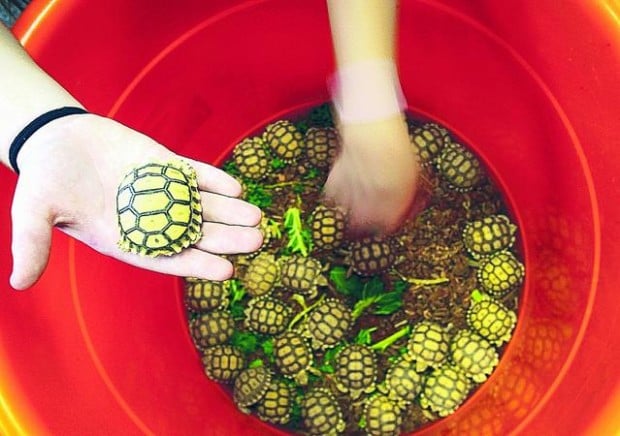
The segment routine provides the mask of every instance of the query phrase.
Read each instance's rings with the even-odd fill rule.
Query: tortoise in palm
[[[121,235],[118,245],[124,251],[148,256],[173,255],[199,241],[202,235],[202,209],[195,170],[185,161],[173,161],[166,163],[149,163],[133,169],[124,177],[119,186],[116,199],[118,221]]]

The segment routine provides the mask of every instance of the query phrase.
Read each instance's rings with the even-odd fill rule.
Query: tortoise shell
[[[397,256],[394,242],[390,239],[386,239],[376,236],[370,236],[352,242],[349,247],[349,252],[346,258],[346,262],[350,265],[353,271],[362,276],[369,276],[379,274],[388,270],[393,266]]]
[[[251,180],[258,181],[263,179],[270,173],[271,169],[270,159],[265,147],[263,140],[259,137],[253,137],[245,139],[235,146],[233,153],[233,159],[239,171],[243,177]]]
[[[368,399],[364,407],[363,414],[365,424],[364,429],[368,435],[377,436],[398,436],[400,433],[400,429],[402,422],[402,415],[399,406],[387,396],[382,394],[377,394]]]
[[[319,260],[311,257],[306,257],[295,255],[280,258],[279,261],[281,269],[281,276],[280,281],[282,286],[290,288],[298,292],[312,297],[316,296],[317,290],[317,286],[327,286],[327,280],[322,274],[324,269]]]
[[[374,390],[377,376],[377,364],[374,352],[371,348],[365,345],[357,344],[349,344],[339,350],[335,357],[335,375],[339,389],[344,392],[348,392],[352,398],[356,399],[364,392],[368,392]]]
[[[286,162],[292,162],[300,156],[303,150],[304,143],[302,134],[293,123],[288,120],[280,120],[268,125],[265,129],[263,136],[264,141],[274,155]]]
[[[290,306],[278,299],[266,296],[252,298],[249,302],[244,312],[245,316],[244,323],[247,328],[255,332],[260,333],[274,335],[279,333],[286,329],[287,325],[290,320],[293,311]]]
[[[395,401],[401,406],[405,406],[412,403],[421,390],[423,382],[423,377],[416,369],[415,362],[401,357],[390,366],[386,375],[385,382],[385,386],[388,392],[389,398]]]
[[[424,371],[428,366],[436,367],[442,364],[448,357],[450,336],[447,329],[439,324],[431,321],[421,321],[413,327],[407,346],[407,353],[406,357],[416,362],[416,371]]]
[[[492,255],[482,260],[477,271],[477,278],[480,285],[486,292],[495,297],[501,297],[522,284],[524,278],[525,270],[523,264],[516,258],[514,254],[507,250],[503,250]]]
[[[195,243],[201,238],[202,209],[195,170],[184,161],[164,163],[151,163],[132,169],[123,179],[118,188],[116,203],[119,227],[121,235],[118,245],[124,251],[148,256],[173,255]]]
[[[410,135],[410,139],[414,146],[422,164],[427,165],[435,161],[435,160],[443,149],[450,141],[446,130],[433,123],[426,123],[421,126],[414,128]]]
[[[284,376],[292,378],[300,385],[306,385],[308,381],[307,370],[313,365],[313,355],[312,350],[302,335],[293,331],[286,331],[274,339],[273,344],[274,357],[276,365]]]
[[[346,214],[339,208],[328,207],[324,205],[320,204],[314,210],[311,216],[310,222],[310,226],[312,234],[313,246],[315,250],[332,250],[340,247],[344,239],[346,223]]]
[[[463,192],[470,191],[481,182],[483,175],[482,169],[480,163],[473,153],[460,144],[452,142],[445,147],[437,159],[437,168],[439,172],[452,188],[458,191]]]
[[[201,360],[206,374],[209,378],[221,382],[228,383],[233,381],[245,367],[246,364],[244,354],[238,349],[230,345],[216,345],[205,349]]]
[[[234,320],[230,312],[221,310],[216,310],[202,314],[191,322],[191,334],[197,346],[205,348],[225,343],[230,339],[234,331]]]
[[[434,369],[427,378],[420,396],[420,405],[424,408],[429,409],[442,417],[447,416],[455,411],[465,400],[471,388],[471,383],[467,377],[460,368],[447,364]]]
[[[301,402],[301,412],[304,424],[309,434],[314,435],[337,435],[344,431],[346,425],[344,421],[342,412],[340,406],[331,392],[324,388],[315,388],[304,396]]]
[[[481,336],[468,329],[462,329],[457,332],[452,339],[450,346],[451,356],[452,362],[456,365],[468,376],[476,382],[480,383],[484,382],[494,369],[498,363],[499,359],[497,352],[489,342]]]
[[[272,379],[272,372],[267,368],[262,366],[245,369],[238,375],[234,382],[233,397],[235,404],[243,411],[247,413],[247,407],[257,403],[262,399],[270,387]]]
[[[266,295],[270,293],[275,285],[278,281],[280,276],[280,266],[273,254],[265,252],[259,254],[251,260],[243,277],[242,282],[246,291],[252,296],[256,297]]]
[[[188,308],[196,312],[204,312],[224,307],[228,301],[228,290],[225,281],[217,281],[205,280],[194,278],[186,278],[184,286],[185,292],[184,300]]]
[[[477,220],[469,222],[465,225],[462,235],[463,242],[465,247],[474,258],[480,258],[501,250],[509,248],[515,243],[515,233],[517,228],[506,215],[500,214],[496,214]]]
[[[281,380],[272,380],[262,399],[257,403],[257,414],[261,420],[275,424],[285,424],[289,422],[294,400],[294,393],[291,387]]]
[[[309,314],[305,324],[305,330],[304,334],[311,339],[311,346],[316,349],[319,348],[329,348],[335,346],[339,341],[343,339],[353,324],[353,319],[351,311],[347,306],[338,300],[333,298],[328,298],[312,310]]]
[[[339,136],[336,128],[328,128],[311,127],[305,132],[304,139],[306,146],[306,155],[310,164],[318,168],[329,168],[336,158],[339,146]]]
[[[478,298],[473,300],[467,312],[467,322],[470,327],[480,335],[498,347],[511,339],[512,333],[517,321],[517,317],[514,311],[511,310],[501,303],[486,295],[482,295]]]

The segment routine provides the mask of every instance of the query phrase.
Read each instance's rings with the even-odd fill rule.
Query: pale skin
[[[16,289],[26,289],[38,280],[48,261],[52,228],[56,227],[104,254],[140,267],[164,273],[218,280],[228,279],[233,271],[232,264],[220,254],[252,252],[262,244],[262,234],[254,227],[260,222],[261,212],[257,207],[236,198],[242,191],[237,181],[220,170],[207,164],[188,160],[196,168],[203,209],[203,237],[195,246],[175,256],[151,258],[123,252],[116,246],[119,239],[115,206],[116,189],[124,174],[135,165],[153,160],[164,161],[180,157],[154,140],[108,118],[88,114],[70,116],[56,120],[36,132],[24,145],[17,160],[20,171],[12,206],[12,241],[13,269],[9,282]],[[0,160],[7,165],[9,144],[22,127],[41,113],[63,106],[81,106],[79,102],[32,62],[6,28],[0,25],[0,81],[6,91],[0,101]]]
[[[407,125],[399,108],[395,106],[393,115],[363,122],[338,122],[342,146],[341,152],[331,170],[325,188],[326,196],[349,211],[349,221],[353,228],[365,232],[389,233],[397,229],[409,212],[417,189],[419,166],[414,150],[409,140]],[[373,60],[395,60],[395,34],[396,0],[327,0],[337,69]],[[376,83],[376,76],[367,79],[357,77],[359,86],[354,92],[367,93],[370,87],[385,85]],[[380,80],[398,80],[398,77],[385,77]]]

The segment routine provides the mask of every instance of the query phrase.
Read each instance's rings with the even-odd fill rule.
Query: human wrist
[[[391,59],[369,59],[349,64],[338,69],[329,80],[329,87],[339,122],[344,123],[364,123],[388,119],[400,114],[405,108],[406,104],[399,80],[396,66]]]

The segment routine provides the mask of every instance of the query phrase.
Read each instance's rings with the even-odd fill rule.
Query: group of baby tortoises
[[[309,213],[308,226],[312,243],[310,253],[278,253],[271,249],[275,239],[265,218],[260,227],[265,237],[260,251],[237,259],[243,268],[238,283],[246,295],[241,315],[231,313],[232,282],[215,282],[189,278],[185,279],[185,301],[190,314],[189,329],[209,379],[233,385],[233,398],[239,409],[247,413],[254,412],[263,420],[275,424],[287,424],[297,408],[304,429],[308,434],[339,435],[346,427],[342,398],[364,406],[359,426],[369,435],[390,435],[399,433],[404,410],[415,402],[438,417],[448,416],[465,400],[475,384],[485,381],[498,363],[498,348],[509,340],[516,322],[516,313],[501,302],[502,297],[522,284],[525,269],[512,250],[517,228],[505,214],[495,214],[467,222],[462,232],[462,243],[475,266],[479,291],[474,289],[467,315],[467,329],[425,320],[411,325],[405,346],[384,373],[380,373],[375,349],[366,344],[354,343],[356,320],[344,299],[324,296],[330,285],[325,266],[312,253],[338,251],[347,253],[343,260],[353,274],[368,278],[387,272],[397,263],[398,247],[391,238],[370,237],[346,241],[346,216],[340,209],[319,204]],[[201,209],[195,173],[185,162],[148,163],[129,172],[119,187],[117,202],[122,250],[150,256],[175,254],[200,239]],[[313,126],[302,132],[292,121],[281,120],[268,125],[260,135],[244,139],[234,149],[232,158],[241,183],[259,183],[274,175],[274,158],[287,165],[303,156],[310,165],[326,171],[337,154],[338,132],[331,126]],[[411,140],[423,165],[433,167],[450,189],[459,192],[471,191],[482,181],[482,168],[474,154],[452,139],[445,128],[433,123],[411,125]],[[232,340],[240,329],[270,339],[273,359],[255,364]],[[317,356],[334,349],[333,373],[326,374],[317,368]]]

